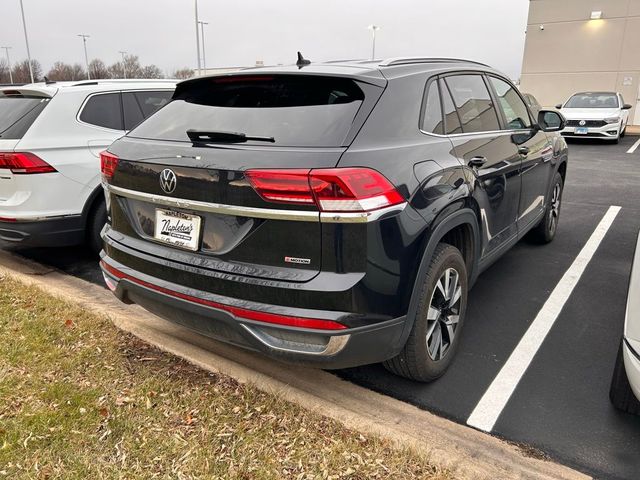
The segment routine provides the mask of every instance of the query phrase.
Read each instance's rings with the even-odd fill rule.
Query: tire
[[[102,250],[103,242],[100,234],[107,220],[106,206],[104,200],[99,200],[92,208],[87,220],[86,237],[87,244],[91,251],[97,254]]]
[[[553,181],[553,185],[551,191],[551,197],[545,210],[544,216],[538,225],[531,230],[530,237],[538,243],[543,244],[550,243],[555,237],[560,216],[563,188],[563,183],[562,176],[558,173],[556,173]]]
[[[640,415],[640,402],[635,396],[630,386],[625,369],[623,357],[623,346],[621,342],[618,352],[609,394],[611,402],[615,408],[628,413],[636,415]]]
[[[466,266],[460,251],[451,245],[440,243],[434,253],[421,289],[416,316],[411,331],[402,351],[395,357],[383,363],[386,369],[395,374],[409,379],[424,382],[430,382],[442,376],[449,366],[457,351],[464,322],[467,301],[468,283]],[[451,286],[449,290],[454,295],[444,293],[448,281]]]

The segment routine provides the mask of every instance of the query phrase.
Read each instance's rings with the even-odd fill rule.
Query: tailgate
[[[191,216],[186,218],[188,224],[198,229],[197,250],[192,253],[181,247],[163,245],[161,250],[149,249],[192,264],[194,255],[199,259],[199,265],[244,275],[302,281],[310,280],[319,272],[321,263],[321,224],[316,206],[280,204],[266,201],[253,188],[243,173],[247,168],[265,168],[277,164],[281,168],[294,168],[304,164],[308,168],[333,167],[343,152],[342,148],[311,149],[291,148],[264,148],[244,146],[217,148],[199,148],[179,143],[159,142],[137,139],[123,139],[109,149],[119,157],[118,167],[110,183],[111,194],[112,228],[131,237],[161,245],[162,241],[156,235],[157,223],[167,210],[197,217],[197,225],[193,225]],[[168,169],[175,175],[175,189],[169,193],[161,185],[162,172]]]

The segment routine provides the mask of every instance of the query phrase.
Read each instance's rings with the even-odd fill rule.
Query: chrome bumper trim
[[[370,212],[336,213],[312,211],[304,211],[237,206],[182,199],[136,191],[106,184],[105,189],[118,196],[148,202],[159,205],[205,212],[255,218],[291,221],[319,221],[323,223],[364,223],[377,220],[388,213],[401,211],[407,206],[406,202]]]
[[[271,336],[261,331],[259,327],[249,326],[245,324],[240,324],[244,329],[260,342],[270,348],[281,351],[318,356],[329,356],[334,355],[342,351],[348,342],[351,336],[350,334],[338,335],[328,337],[328,342],[323,346],[312,344],[308,344],[288,342],[282,340]]]

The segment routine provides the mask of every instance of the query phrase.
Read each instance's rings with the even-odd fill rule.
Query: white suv
[[[34,246],[57,246],[78,244],[85,241],[98,252],[101,245],[100,232],[106,220],[106,213],[102,191],[99,154],[115,140],[170,101],[176,82],[165,80],[98,80],[75,82],[52,82],[0,88],[0,240]]]

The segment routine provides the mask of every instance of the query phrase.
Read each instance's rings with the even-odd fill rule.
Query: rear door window
[[[505,117],[506,125],[507,130],[527,129],[531,127],[531,120],[526,105],[514,87],[502,80],[494,77],[489,77],[495,91],[500,106]]]
[[[356,81],[347,78],[300,75],[241,75],[200,79],[181,87],[172,101],[129,134],[134,137],[190,142],[186,130],[195,130],[201,132],[235,132],[257,137],[273,137],[273,143],[260,142],[261,145],[316,147],[343,146],[365,97],[364,93]]]
[[[154,113],[169,102],[173,93],[172,91],[140,91],[136,92],[123,92],[122,95],[124,118],[124,125],[126,130],[131,130],[145,119]]]
[[[429,84],[425,97],[423,118],[421,128],[425,132],[433,133],[441,135],[444,134],[444,129],[441,104],[437,81],[435,80]]]
[[[446,77],[446,82],[450,91],[462,125],[463,133],[486,132],[500,130],[500,125],[498,119],[497,113],[491,100],[489,92],[482,76],[475,74],[465,74]]]
[[[21,139],[49,102],[49,98],[36,97],[32,96],[23,96],[19,94],[6,96],[6,94],[0,97],[0,139]]]
[[[105,128],[117,130],[124,130],[123,121],[123,116],[120,93],[116,93],[100,94],[94,95],[89,98],[83,108],[79,118],[82,121],[89,124]]]

